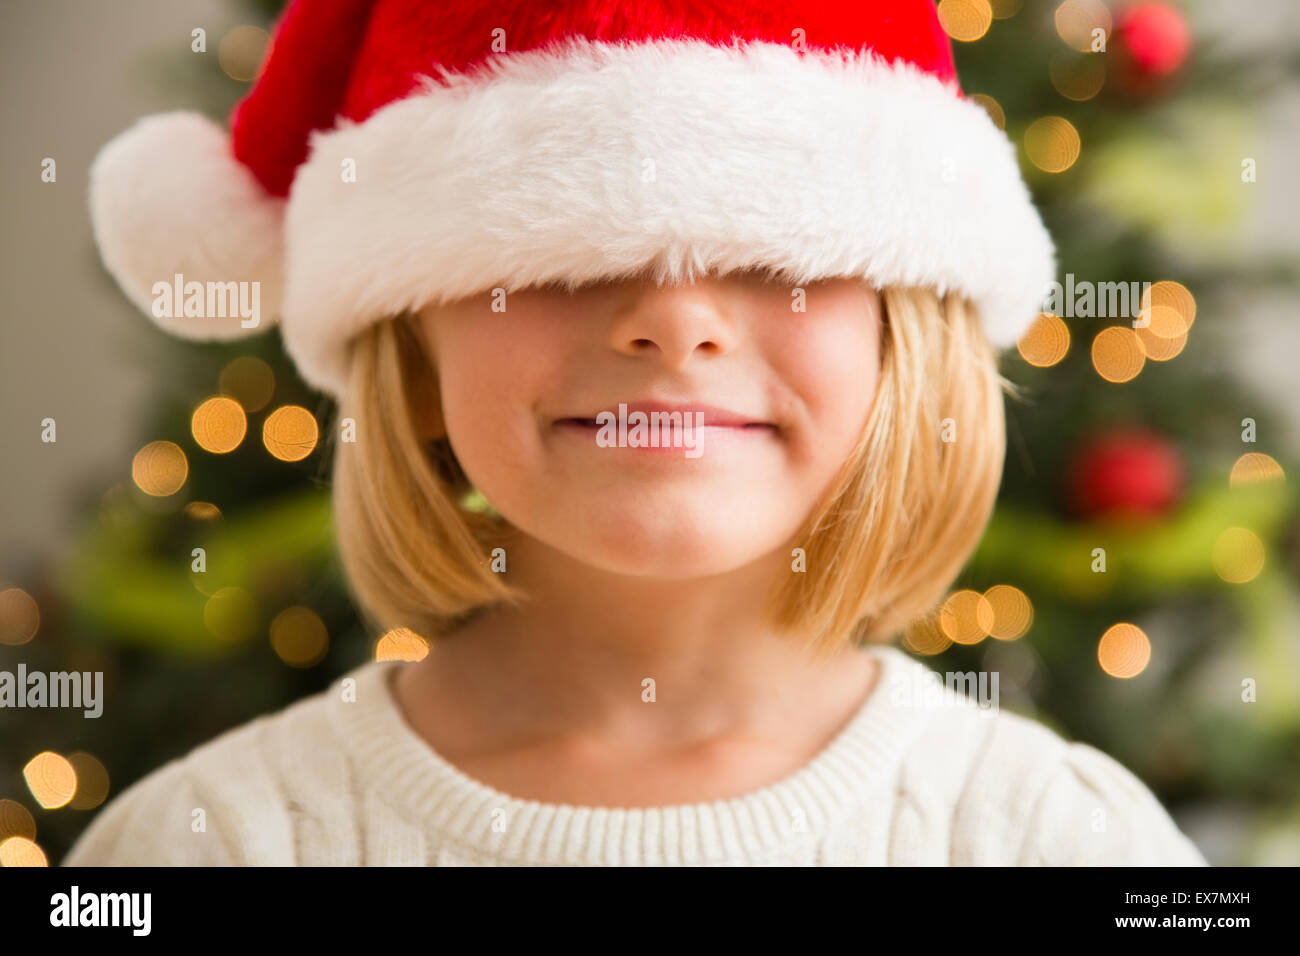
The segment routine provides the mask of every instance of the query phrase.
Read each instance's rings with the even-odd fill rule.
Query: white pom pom
[[[278,320],[282,285],[284,200],[268,195],[248,168],[233,157],[226,132],[206,117],[193,112],[172,112],[144,118],[103,146],[90,169],[89,204],[96,241],[105,265],[128,297],[164,330],[191,340],[235,339],[266,329]]]

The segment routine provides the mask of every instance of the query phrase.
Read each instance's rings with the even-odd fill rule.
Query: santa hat
[[[240,317],[157,315],[156,284],[259,282],[262,328],[279,318],[286,347],[307,382],[338,397],[344,390],[349,339],[384,316],[491,290],[556,281],[579,283],[651,270],[659,281],[691,281],[707,273],[766,267],[797,283],[838,276],[963,293],[976,304],[989,339],[999,348],[1015,342],[1036,316],[1055,271],[1053,246],[1021,179],[1013,146],[981,107],[960,93],[950,47],[931,0],[766,0],[671,0],[461,3],[427,0],[291,0],[254,87],[232,113],[229,134],[195,112],[146,117],[105,146],[91,170],[90,206],[101,257],[129,297],[171,332],[200,340],[250,334]]]

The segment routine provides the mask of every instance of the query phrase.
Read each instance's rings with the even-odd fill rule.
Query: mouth
[[[698,404],[620,403],[606,411],[556,418],[552,426],[558,434],[566,434],[581,439],[582,444],[603,448],[615,447],[629,449],[638,455],[654,452],[686,452],[687,458],[698,458],[705,449],[749,446],[753,440],[776,436],[779,430],[775,424],[762,418],[718,407]]]
[[[776,430],[775,424],[760,417],[748,415],[715,406],[696,404],[663,404],[637,402],[633,403],[618,403],[605,410],[587,415],[569,416],[556,419],[554,424],[575,427],[599,428],[606,422],[617,424],[620,419],[627,420],[635,413],[642,413],[648,423],[662,422],[662,427],[674,427],[749,430]],[[604,422],[598,420],[598,416],[603,417]]]

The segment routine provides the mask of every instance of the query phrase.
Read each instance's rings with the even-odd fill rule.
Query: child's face
[[[832,280],[805,285],[806,311],[794,311],[792,289],[749,273],[672,287],[637,279],[591,286],[570,295],[558,287],[533,288],[507,295],[504,311],[494,311],[488,294],[423,311],[418,326],[437,370],[443,420],[454,451],[471,482],[516,529],[573,558],[612,573],[683,579],[729,571],[804,542],[791,541],[863,434],[879,377],[880,297],[855,279]],[[733,424],[705,409],[702,430],[673,433],[679,448],[601,447],[597,429],[569,420],[619,414],[619,404],[706,405],[732,413],[748,425]]]

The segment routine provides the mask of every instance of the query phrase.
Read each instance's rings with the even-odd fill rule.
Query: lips
[[[602,410],[585,415],[568,416],[557,419],[557,423],[575,424],[598,427],[597,414],[610,413],[617,417],[621,414],[629,416],[634,412],[642,412],[649,416],[656,414],[665,415],[680,414],[683,422],[699,423],[704,427],[733,428],[774,428],[774,424],[757,416],[751,416],[716,406],[697,403],[670,404],[650,402],[632,402],[628,403],[616,403]]]

